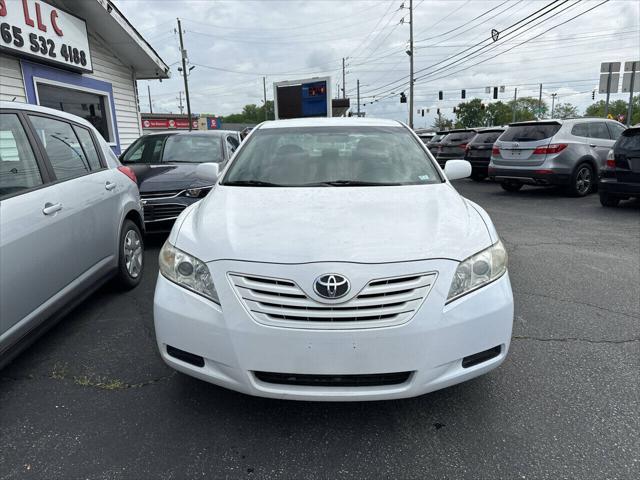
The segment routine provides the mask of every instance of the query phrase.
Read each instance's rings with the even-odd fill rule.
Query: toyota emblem
[[[347,278],[338,274],[324,274],[317,278],[314,283],[314,291],[321,297],[328,299],[337,299],[346,295],[350,289],[350,284]]]

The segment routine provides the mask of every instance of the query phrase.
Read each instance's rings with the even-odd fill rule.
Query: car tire
[[[123,223],[120,235],[118,249],[119,249],[117,274],[114,280],[119,289],[128,290],[135,288],[141,281],[144,269],[144,244],[143,237],[138,226],[132,220],[126,219]]]
[[[600,191],[599,194],[600,202],[603,207],[617,207],[621,199],[620,197],[613,196],[605,192]]]
[[[511,192],[516,192],[520,190],[522,188],[523,184],[521,182],[510,180],[512,181],[504,181],[500,183],[501,187],[506,191]]]
[[[477,182],[481,182],[485,180],[486,177],[487,176],[481,173],[472,173],[471,175],[471,179]]]
[[[588,163],[585,162],[578,165],[574,170],[571,176],[569,184],[567,188],[569,195],[576,197],[583,197],[587,195],[592,191],[595,179],[593,167]]]

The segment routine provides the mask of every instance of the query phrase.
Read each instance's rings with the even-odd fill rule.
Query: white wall
[[[15,101],[25,103],[26,101],[22,72],[20,66],[19,60],[17,58],[1,54],[0,55],[0,100],[7,101],[12,101],[15,96]]]
[[[85,76],[110,83],[113,90],[113,97],[116,109],[116,118],[121,150],[125,149],[143,133],[136,101],[135,83],[133,70],[111,54],[99,39],[89,32],[89,42],[94,72]],[[22,72],[18,58],[0,54],[0,100],[10,101],[15,97],[15,102],[26,102]]]

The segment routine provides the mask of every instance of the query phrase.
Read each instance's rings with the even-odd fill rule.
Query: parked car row
[[[638,195],[637,186],[632,186],[637,180],[637,136],[634,129],[625,130],[624,126],[617,121],[597,118],[578,118],[574,119],[520,122],[501,127],[474,129],[459,129],[436,133],[425,145],[443,168],[450,159],[463,158],[470,162],[473,168],[472,179],[479,181],[489,178],[498,182],[504,190],[512,192],[520,190],[523,185],[548,186],[563,186],[567,192],[574,196],[584,196],[603,186],[600,196],[603,206],[614,206],[622,199]]]

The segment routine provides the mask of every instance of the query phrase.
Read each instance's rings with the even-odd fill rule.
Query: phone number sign
[[[61,67],[76,71],[87,72],[93,72],[85,21],[71,14],[42,1],[32,0],[0,0],[0,51],[28,57]]]

